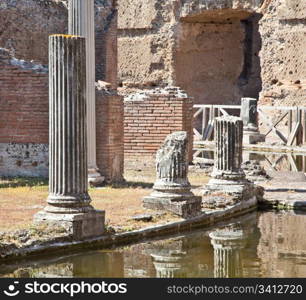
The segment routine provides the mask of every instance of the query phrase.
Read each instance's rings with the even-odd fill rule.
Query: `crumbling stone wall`
[[[119,78],[123,87],[122,93],[127,94],[134,89],[141,89],[171,85],[179,86],[186,90],[189,95],[195,97],[195,103],[215,103],[224,104],[239,103],[241,97],[258,97],[262,98],[261,104],[293,105],[302,102],[305,97],[305,25],[306,3],[302,0],[175,0],[171,1],[161,0],[149,0],[140,2],[136,0],[119,0]]]
[[[127,0],[119,0],[119,78],[123,87],[122,92],[127,94],[134,88],[142,89],[151,87],[172,85],[182,87],[191,96],[195,98],[195,103],[224,103],[224,94],[228,103],[238,103],[245,94],[258,96],[261,87],[260,76],[255,76],[255,72],[260,72],[259,63],[250,59],[254,64],[248,63],[249,69],[247,73],[245,70],[245,56],[246,49],[253,54],[259,50],[255,42],[260,44],[260,40],[253,38],[256,34],[256,29],[247,35],[248,29],[245,23],[240,21],[250,19],[251,25],[259,20],[251,17],[258,10],[262,1],[229,1],[225,0],[217,1],[203,0],[145,1]],[[253,44],[247,49],[245,43]]]
[[[50,34],[63,33],[67,33],[68,29],[68,16],[67,1],[63,0],[1,0],[0,7],[0,48],[7,48],[16,58],[48,65],[48,37]],[[96,79],[110,82],[115,89],[117,82],[117,9],[115,0],[95,0],[96,47]]]
[[[189,94],[195,98],[197,104],[220,104],[224,101],[229,104],[233,103],[237,104],[240,102],[241,94],[238,84],[238,79],[242,71],[244,62],[244,46],[243,44],[245,32],[238,19],[227,22],[214,24],[208,23],[182,23],[180,27],[180,32],[179,45],[175,53],[175,61],[176,79],[177,85],[189,91]]]
[[[173,18],[172,5],[171,1],[161,0],[146,0],[142,1],[128,0],[118,0],[118,7],[119,14],[118,21],[118,52],[119,76],[121,84],[127,87],[134,87],[141,88],[145,87],[149,88],[171,84],[173,68],[172,61],[172,49],[174,46]]]
[[[67,9],[62,1],[50,0],[45,1],[39,0],[1,0],[0,7],[0,47],[10,50],[11,54],[17,58],[30,61],[33,60],[39,63],[46,64],[48,63],[48,36],[53,33],[67,33],[68,20]]]
[[[302,0],[271,0],[266,2],[262,9],[263,17],[260,22],[260,30],[262,41],[262,49],[260,53],[263,87],[261,95],[261,104],[286,105],[300,105],[305,106],[306,92],[306,67],[305,69],[306,55],[305,47],[306,41],[306,2]]]

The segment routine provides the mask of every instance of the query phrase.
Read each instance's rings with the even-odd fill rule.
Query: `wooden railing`
[[[245,151],[243,157],[243,161],[247,161],[252,159],[256,159],[266,170],[278,171],[306,172],[306,155],[304,154],[285,153],[269,152],[253,152]],[[197,155],[194,159],[194,162],[209,166],[209,165],[213,165],[214,161],[214,152],[211,150],[201,149]]]
[[[258,120],[260,132],[266,136],[267,143],[281,143],[289,146],[306,144],[306,107],[294,107],[258,106]],[[212,141],[214,138],[214,118],[223,115],[233,115],[240,116],[241,105],[194,105],[194,140],[199,143],[207,141]]]
[[[194,105],[194,109],[196,110],[194,114],[194,125],[193,131],[195,136],[195,140],[202,141],[206,141],[213,140],[214,125],[214,121],[215,117],[218,117],[224,115],[240,115],[240,109],[241,109],[240,105]],[[200,123],[198,121],[199,119]]]

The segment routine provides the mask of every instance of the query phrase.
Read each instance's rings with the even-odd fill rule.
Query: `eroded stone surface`
[[[59,225],[60,224],[55,225],[39,224],[41,225],[33,226],[27,230],[17,230],[9,232],[0,232],[0,258],[16,253],[17,254],[20,248],[23,248],[24,252],[33,247],[39,248],[41,246],[45,246],[50,245],[53,243],[67,242],[72,241],[72,237],[71,232],[67,232],[65,228]]]
[[[188,175],[188,140],[186,132],[174,132],[168,136],[156,156],[156,163],[157,179],[153,188],[154,190],[150,196],[144,198],[143,203],[144,207],[152,209],[163,210],[168,210],[185,218],[197,215],[201,210],[201,198],[196,196],[191,191],[191,186],[188,180],[187,173]]]
[[[242,147],[243,125],[242,119],[231,116],[224,116],[215,119],[215,127],[216,133],[215,144],[215,162],[213,171],[211,175],[213,177],[204,188],[203,193],[203,206],[209,208],[220,207],[224,207],[229,205],[233,205],[238,202],[250,199],[258,199],[262,197],[263,192],[263,188],[254,186],[254,184],[247,180],[244,172],[241,167],[242,161]]]
[[[242,167],[242,168],[246,175],[246,178],[252,182],[255,182],[266,181],[270,179],[270,176],[266,173],[265,169],[261,166],[259,161],[254,160],[251,160],[243,162]]]
[[[97,211],[90,205],[91,199],[88,193],[88,185],[87,181],[88,175],[87,153],[86,102],[86,77],[85,38],[73,35],[52,35],[49,39],[49,47],[50,59],[49,63],[50,109],[50,156],[49,179],[49,195],[47,201],[48,205],[34,216],[34,220],[39,223],[58,223],[70,230],[75,239],[81,239],[101,235],[104,231],[105,211]]]
[[[262,48],[260,52],[260,56],[262,68],[261,72],[262,76],[263,87],[260,99],[261,104],[284,105],[304,105],[306,94],[305,83],[306,85],[306,75],[305,66],[306,56],[305,49],[306,31],[305,27],[306,19],[306,2],[297,0],[267,0],[261,10],[263,17],[260,22],[260,31],[262,43]]]
[[[305,96],[305,74],[304,70],[305,52],[303,48],[305,41],[305,2],[300,0],[231,0],[176,0],[172,1],[162,0],[142,1],[140,5],[138,0],[119,0],[119,75],[124,87],[144,89],[153,85],[177,85],[185,89],[189,95],[194,97],[197,104],[215,103],[220,104],[238,104],[241,97],[258,97],[261,91],[261,103],[278,104],[301,103]],[[128,93],[129,88],[123,92]]]

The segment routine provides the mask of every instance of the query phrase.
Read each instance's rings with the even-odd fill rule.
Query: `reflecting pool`
[[[150,277],[168,278],[173,277],[192,277],[196,278],[203,277],[306,277],[306,240],[305,236],[306,220],[306,215],[289,212],[255,212],[234,221],[222,224],[216,227],[191,233],[158,240],[150,241],[116,249],[91,251],[67,256],[44,257],[30,261],[19,262],[14,265],[0,265],[0,277],[99,277],[103,278],[128,277],[135,277],[139,278]]]

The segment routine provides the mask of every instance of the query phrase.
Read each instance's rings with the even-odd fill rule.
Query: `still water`
[[[177,236],[161,240],[152,241],[116,249],[85,252],[74,255],[36,259],[35,261],[19,262],[15,265],[0,265],[0,277],[99,277],[103,278],[128,277],[225,277],[306,277],[306,215],[289,212],[255,212],[234,221],[214,228],[195,232],[190,234]]]

